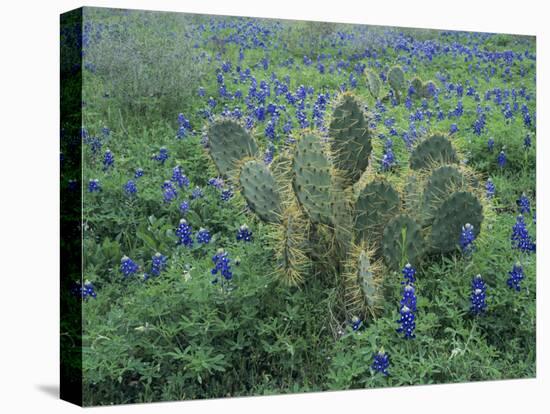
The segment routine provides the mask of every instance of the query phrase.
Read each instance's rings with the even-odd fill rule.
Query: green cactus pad
[[[412,79],[411,84],[414,90],[414,97],[419,97],[423,94],[422,93],[423,84],[421,79],[417,77],[416,77]]]
[[[374,72],[370,70],[366,70],[365,73],[367,85],[369,91],[374,98],[377,99],[380,95],[381,82],[379,76]]]
[[[431,244],[433,252],[444,253],[450,252],[459,248],[459,242],[462,228],[465,224],[469,223],[474,226],[474,235],[478,236],[483,218],[482,206],[480,202],[474,194],[467,192],[455,192],[444,201],[436,212],[431,231]]]
[[[257,144],[251,135],[240,125],[234,121],[230,120],[221,120],[213,123],[209,128],[208,133],[210,150],[210,154],[221,175],[227,176],[236,168],[239,161],[245,158],[254,156],[258,150]]]
[[[276,181],[268,168],[262,161],[250,160],[242,166],[239,179],[243,194],[250,208],[264,221],[274,223],[279,222],[281,213],[281,198],[277,188]]]
[[[380,272],[379,265],[373,263],[369,254],[365,249],[357,248],[351,253],[346,264],[346,272],[344,276],[345,296],[346,310],[350,316],[360,316],[364,317],[371,316],[375,316],[381,305],[380,301],[381,297],[379,276]]]
[[[400,96],[401,91],[405,88],[405,79],[403,70],[398,66],[394,66],[389,70],[388,75],[388,81],[392,89]]]
[[[346,181],[346,185],[350,185],[357,181],[368,166],[369,157],[372,149],[371,140],[368,128],[368,123],[359,104],[351,95],[344,95],[341,103],[334,110],[329,128],[330,143],[334,156],[335,166],[343,173],[343,177]]]
[[[445,136],[436,134],[431,136],[423,141],[415,147],[411,154],[410,161],[410,166],[414,171],[431,167],[435,164],[449,164],[458,163],[458,157],[450,141]]]
[[[331,165],[324,152],[319,138],[313,135],[307,135],[298,141],[295,148],[292,168],[293,178],[293,185],[294,191],[300,203],[309,216],[312,222],[317,223],[332,224],[332,211],[331,206],[332,196],[331,192],[332,186]]]
[[[424,239],[422,235],[420,224],[408,215],[398,215],[387,224],[384,230],[382,240],[382,253],[386,263],[392,270],[399,270],[407,261],[415,266],[424,252]]]
[[[357,236],[359,240],[368,238],[373,241],[378,241],[382,233],[384,227],[390,219],[398,213],[400,206],[400,198],[398,193],[385,179],[376,179],[365,186],[360,192],[355,205],[355,228]]]
[[[422,206],[421,210],[424,216],[425,216],[424,225],[429,225],[433,220],[434,215],[437,210],[453,191],[455,191],[463,186],[465,182],[465,178],[461,172],[456,168],[452,166],[443,166],[434,170],[427,180],[425,186],[422,197]]]

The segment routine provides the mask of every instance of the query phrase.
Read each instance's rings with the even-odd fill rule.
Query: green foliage
[[[410,263],[416,266],[423,253],[425,252],[425,243],[420,224],[411,217],[406,215],[401,214],[391,220],[384,229],[381,245],[383,255],[389,267],[395,270],[402,268],[406,263]]]

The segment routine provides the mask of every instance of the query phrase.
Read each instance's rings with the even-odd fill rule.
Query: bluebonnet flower
[[[193,243],[192,234],[192,228],[185,219],[181,219],[179,224],[176,230],[176,235],[178,238],[177,244],[185,246],[192,247]]]
[[[204,194],[203,193],[202,189],[198,186],[196,186],[193,190],[191,195],[191,199],[195,199],[202,198]]]
[[[467,222],[462,228],[459,240],[460,246],[462,251],[466,256],[470,256],[474,249],[474,242],[476,237],[474,231],[474,226]]]
[[[382,373],[384,376],[388,376],[389,374],[388,370],[390,362],[389,360],[389,356],[385,353],[383,349],[382,348],[379,352],[374,354],[374,360],[371,366],[371,367],[374,371],[378,373]]]
[[[97,296],[94,285],[90,282],[86,280],[82,286],[80,281],[76,281],[71,288],[71,292],[77,297],[81,298],[84,300],[88,300],[90,297],[95,299]]]
[[[495,142],[493,138],[489,138],[487,142],[487,146],[489,151],[491,152],[493,151]]]
[[[182,112],[178,116],[178,125],[177,138],[181,139],[186,137],[188,129],[189,130],[191,130],[191,126],[189,120],[185,118],[185,117]]]
[[[520,291],[521,289],[520,283],[524,278],[524,273],[523,268],[520,262],[519,261],[514,264],[512,271],[509,272],[509,277],[507,281],[507,285],[511,288],[517,290],[515,291]]]
[[[220,196],[221,200],[225,202],[229,201],[233,196],[233,192],[231,188],[226,188],[222,190]]]
[[[104,156],[103,165],[103,170],[105,171],[114,166],[114,162],[115,162],[114,156],[110,150],[108,148],[105,152]]]
[[[526,192],[523,192],[519,199],[516,202],[518,206],[519,210],[521,214],[530,214],[531,210],[530,206],[530,202],[528,198],[525,193]]]
[[[362,324],[362,320],[358,317],[356,316],[354,316],[351,321],[352,329],[354,331],[358,331]]]
[[[134,181],[132,180],[128,180],[126,184],[124,185],[124,189],[125,193],[129,196],[135,195],[137,192],[137,187]]]
[[[486,311],[487,306],[486,301],[486,286],[480,274],[473,277],[472,284],[472,292],[470,298],[471,302],[471,306],[470,310],[474,315],[478,315]]]
[[[230,264],[231,260],[228,255],[228,254],[224,249],[220,248],[217,252],[212,258],[212,262],[214,263],[214,268],[211,269],[211,274],[215,276],[219,274],[224,277],[224,279],[228,281],[232,279],[233,275]],[[212,282],[214,284],[218,282],[218,276]]]
[[[268,139],[273,140],[275,139],[275,124],[271,119],[269,122],[268,120],[265,130],[265,134]]]
[[[180,212],[184,215],[189,211],[189,202],[187,201],[183,201],[182,203],[181,201],[179,208]]]
[[[393,151],[393,141],[389,138],[388,138],[385,143],[385,147],[383,156],[381,160],[381,168],[383,171],[387,171],[391,169],[396,163],[395,157]]]
[[[133,260],[126,256],[123,256],[121,260],[120,271],[125,277],[131,276],[132,275],[136,273],[139,269],[139,267]]]
[[[197,233],[196,238],[198,243],[203,244],[207,244],[210,242],[211,238],[209,231],[204,228],[201,227]]]
[[[135,171],[134,178],[137,178],[135,179],[142,177],[144,174],[144,170],[141,168],[137,168]]]
[[[402,270],[402,274],[403,274],[405,281],[401,283],[403,284],[414,284],[416,280],[415,278],[416,270],[410,263],[407,263]]]
[[[165,204],[166,203],[168,203],[172,201],[177,197],[177,193],[171,181],[167,180],[162,184],[163,195]]]
[[[205,95],[205,91],[204,86],[203,88],[202,86],[198,88],[198,93],[200,97],[204,97]]]
[[[101,191],[101,187],[99,179],[90,179],[88,185],[88,191],[91,193],[95,192],[99,192]]]
[[[264,155],[264,163],[267,165],[269,165],[273,160],[274,155],[275,147],[270,143],[267,148]]]
[[[209,97],[208,101],[208,105],[213,109],[216,105],[217,104],[215,99],[213,97]]]
[[[185,187],[189,187],[190,183],[189,179],[188,178],[183,172],[182,168],[178,165],[178,166],[174,167],[172,171],[173,171],[171,181],[175,183],[181,188],[185,186]]]
[[[219,190],[221,190],[225,184],[223,179],[220,177],[213,177],[209,179],[207,184]]]
[[[161,147],[158,154],[154,154],[152,158],[157,161],[158,161],[162,164],[164,164],[167,159],[168,159],[169,155],[168,151],[165,147]]]
[[[246,224],[244,224],[239,227],[236,238],[238,242],[239,241],[251,242],[253,237],[252,233],[249,229],[249,228]]]
[[[487,198],[493,198],[495,194],[496,188],[491,178],[488,178],[486,184],[485,189],[486,187],[486,192]]]
[[[453,134],[457,132],[458,131],[458,127],[456,123],[452,123],[454,124],[451,124],[450,129],[450,134]]]
[[[404,292],[403,297],[400,303],[400,318],[397,322],[401,325],[396,331],[399,333],[403,333],[405,339],[411,339],[415,338],[414,330],[416,326],[415,322],[416,302],[415,287],[407,283],[404,288]]]
[[[512,232],[511,238],[512,248],[519,250],[525,253],[531,253],[536,251],[536,244],[532,240],[525,223],[523,215],[519,214],[516,219],[516,222],[513,227]]]
[[[167,266],[167,257],[158,252],[152,257],[151,274],[155,276],[159,276],[161,272],[165,270]]]
[[[505,153],[503,149],[499,154],[497,158],[497,161],[500,168],[504,168],[505,164],[506,166],[506,161],[507,161]]]

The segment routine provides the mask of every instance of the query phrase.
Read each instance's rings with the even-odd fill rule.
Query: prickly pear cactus
[[[383,229],[390,219],[398,213],[401,203],[399,194],[386,180],[379,178],[367,184],[360,192],[355,205],[355,230],[359,240],[363,240],[367,239],[378,242],[382,234]]]
[[[416,77],[411,80],[411,85],[414,90],[414,97],[419,97],[423,94],[422,93],[423,84],[421,79],[417,77]]]
[[[292,166],[293,184],[295,195],[313,223],[322,223],[332,225],[332,210],[331,206],[332,198],[332,184],[331,165],[323,150],[323,147],[318,137],[311,135],[306,135],[296,143]]]
[[[456,167],[450,166],[442,166],[432,171],[426,182],[422,196],[422,204],[421,211],[424,217],[423,224],[428,226],[433,220],[435,213],[441,205],[452,192],[462,189],[465,185],[465,177]]]
[[[449,164],[458,163],[458,157],[450,141],[444,136],[440,134],[434,134],[421,142],[413,150],[410,157],[410,167],[414,170],[419,170],[433,167],[438,164]]]
[[[221,175],[227,176],[234,172],[240,160],[242,160],[247,157],[253,157],[259,151],[256,143],[252,136],[240,125],[235,121],[224,119],[212,123],[208,131],[210,154]]]
[[[346,311],[350,317],[358,317],[363,318],[376,316],[382,305],[381,280],[382,269],[380,261],[376,260],[373,252],[368,249],[364,243],[353,248],[350,253],[345,266],[345,272],[343,277],[345,301]]]
[[[431,247],[434,252],[441,253],[445,253],[450,252],[459,248],[459,242],[462,227],[469,222],[473,226],[476,237],[479,233],[483,217],[482,205],[476,196],[469,192],[455,192],[444,201],[436,212],[435,216],[431,229]]]
[[[380,92],[381,84],[379,76],[374,72],[370,70],[366,70],[365,73],[367,85],[368,89],[372,96],[376,99],[380,96]]]
[[[386,263],[391,269],[396,270],[400,269],[405,263],[409,262],[415,265],[424,253],[425,247],[425,243],[420,224],[410,216],[402,214],[392,219],[386,226],[383,233],[382,242],[382,252]]]
[[[267,222],[276,223],[280,221],[281,215],[281,197],[278,190],[276,181],[264,162],[255,160],[250,160],[243,164],[240,173],[239,180],[243,194],[250,208],[263,220]]]
[[[392,90],[397,94],[398,98],[405,87],[405,79],[403,70],[398,66],[394,66],[389,70],[388,75],[388,81]]]
[[[427,99],[433,97],[436,90],[435,82],[431,81],[427,81],[422,84],[422,88],[419,91],[421,97]]]
[[[357,181],[368,166],[369,158],[372,148],[370,135],[367,121],[360,106],[353,96],[348,94],[344,94],[333,112],[329,128],[329,133],[331,148],[334,155],[334,160],[335,166],[342,173],[345,180],[345,184],[350,185]]]
[[[281,223],[276,226],[274,238],[275,256],[278,275],[283,282],[288,285],[297,285],[301,283],[311,267],[309,236],[309,223],[297,205],[293,204],[283,212]]]

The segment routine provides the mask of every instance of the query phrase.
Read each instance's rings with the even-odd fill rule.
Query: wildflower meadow
[[[81,231],[82,271],[62,284],[62,310],[81,305],[81,323],[62,322],[61,347],[79,345],[83,405],[102,405],[523,378],[536,376],[536,108],[535,37],[513,35],[108,9],[83,8],[82,19],[61,25],[61,43],[77,44],[80,53],[78,63],[62,63],[63,74],[81,76],[81,116],[76,134],[61,128],[61,198],[81,200]],[[74,173],[73,148],[80,148],[81,173]]]

